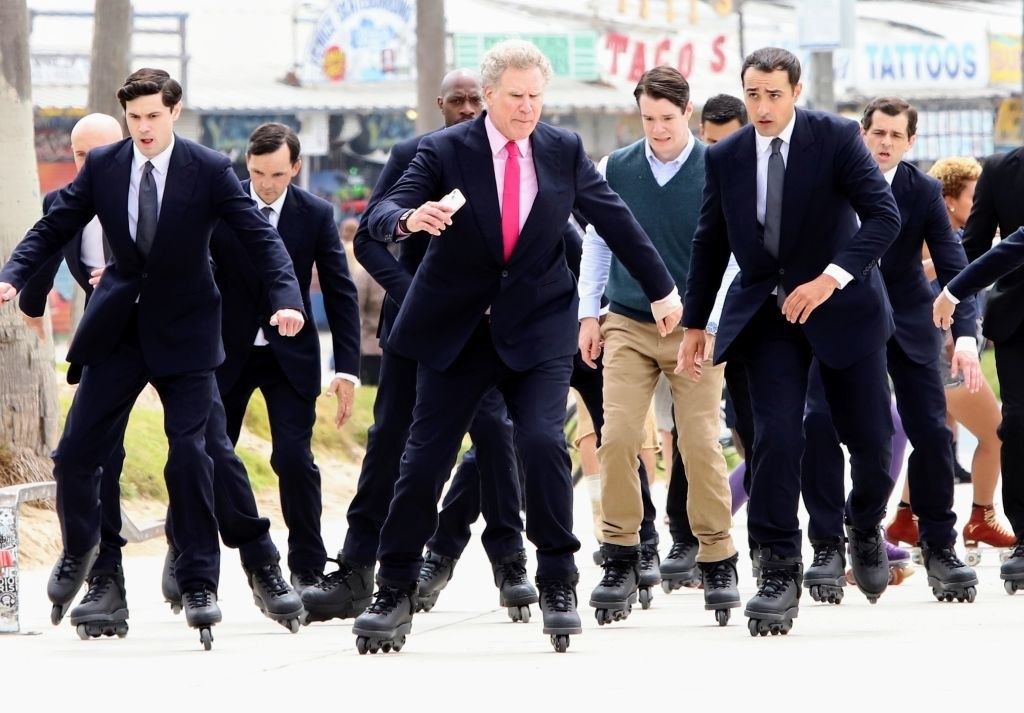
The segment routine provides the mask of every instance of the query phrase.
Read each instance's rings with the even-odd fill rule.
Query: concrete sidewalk
[[[267,710],[269,705],[287,704],[291,710],[414,707],[418,710],[548,710],[563,702],[584,711],[647,707],[683,710],[690,705],[727,712],[756,702],[775,710],[793,707],[835,710],[957,708],[983,709],[1004,702],[1021,669],[1014,653],[1024,633],[1024,593],[1011,597],[1004,593],[995,552],[985,552],[975,604],[937,603],[921,569],[902,586],[890,588],[874,607],[853,587],[840,606],[816,604],[805,593],[799,617],[788,637],[750,638],[741,608],[725,628],[718,627],[699,590],[657,591],[651,610],[635,608],[627,621],[598,628],[587,600],[601,573],[589,557],[594,543],[586,494],[578,492],[575,527],[584,547],[578,555],[584,634],[572,637],[568,654],[555,654],[542,630],[537,607],[529,624],[512,624],[498,605],[489,567],[477,540],[472,542],[433,612],[417,615],[407,645],[400,654],[357,655],[350,621],[313,624],[294,635],[261,616],[253,605],[234,550],[225,550],[220,597],[225,622],[215,627],[213,651],[203,652],[197,635],[163,603],[158,585],[162,556],[129,556],[125,561],[131,617],[128,637],[80,641],[68,622],[50,626],[44,569],[22,571],[22,631],[38,634],[0,636],[4,711],[49,710],[76,704],[129,711],[179,708],[220,701]],[[733,534],[741,548],[741,588],[744,601],[755,592],[745,552],[745,520],[741,511]],[[343,541],[343,513],[326,513],[325,536],[330,550]],[[970,486],[958,486],[956,508],[962,525],[970,508]],[[664,487],[655,487],[655,503],[664,503]],[[283,551],[284,532],[274,534]]]

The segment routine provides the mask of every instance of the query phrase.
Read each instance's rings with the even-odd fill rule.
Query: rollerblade
[[[340,555],[336,561],[339,569],[324,576],[321,582],[304,590],[300,596],[307,614],[306,623],[355,617],[369,605],[372,597],[374,568],[372,564],[367,567],[348,563]]]
[[[739,557],[735,555],[719,562],[700,563],[704,590],[705,610],[715,610],[715,618],[720,627],[727,625],[730,617],[730,609],[741,606],[740,596],[737,587],[738,577],[736,565]]]
[[[128,614],[123,571],[118,565],[114,573],[92,574],[88,580],[88,590],[80,603],[69,612],[70,622],[75,628],[80,639],[86,640],[103,636],[123,638],[128,634]]]
[[[662,582],[662,577],[660,569],[660,560],[656,542],[641,543],[639,556],[638,597],[643,610],[649,609],[653,598],[653,588]]]
[[[856,585],[866,597],[870,603],[875,604],[889,583],[889,566],[881,526],[877,526],[872,530],[861,530],[848,525],[847,534],[849,545],[851,568]]]
[[[197,589],[187,590],[182,593],[182,599],[186,620],[188,626],[199,630],[201,643],[206,651],[211,650],[213,638],[211,627],[223,619],[217,601],[217,595],[213,590],[205,586],[201,586]]]
[[[51,572],[47,585],[47,594],[53,605],[51,612],[51,623],[55,626],[61,622],[70,605],[85,581],[99,553],[98,543],[82,556],[69,555],[66,551],[62,551]]]
[[[895,586],[900,585],[916,571],[911,562],[911,552],[892,544],[887,539],[884,544],[889,565],[889,586]],[[851,585],[856,585],[856,580],[852,569],[846,569],[846,581]]]
[[[507,608],[508,615],[513,622],[529,623],[531,616],[530,605],[538,602],[539,598],[537,591],[527,578],[526,571],[526,551],[520,551],[515,554],[498,562],[492,564],[494,581],[499,590],[499,605]]]
[[[885,529],[885,539],[898,547],[902,542],[910,547],[911,557],[914,564],[922,564],[922,558],[919,543],[920,539],[917,516],[913,514],[909,506],[900,505],[894,518]]]
[[[963,528],[963,538],[966,551],[965,559],[968,566],[977,566],[981,561],[980,545],[984,545],[994,548],[1000,548],[999,558],[1001,562],[1005,562],[1015,544],[1015,537],[1003,527],[997,518],[994,506],[975,506],[972,509],[970,518]]]
[[[247,581],[252,591],[254,602],[265,616],[287,628],[292,633],[298,633],[306,614],[300,597],[284,579],[279,565],[273,561],[250,570],[246,569]]]
[[[590,606],[595,607],[595,614],[598,624],[602,625],[626,619],[630,613],[632,604],[637,602],[639,573],[639,546],[624,546],[605,544],[601,546],[605,557],[603,564],[604,574],[601,581],[593,591],[590,600]]]
[[[843,544],[841,538],[832,540],[815,540],[811,542],[814,554],[812,565],[804,572],[803,586],[809,589],[809,594],[814,601],[839,605],[843,600],[846,578],[845,573],[846,561]]]
[[[536,583],[539,593],[539,605],[543,620],[543,633],[550,635],[550,641],[555,651],[563,654],[569,646],[571,635],[582,633],[581,621],[577,611],[577,596],[575,587],[578,581],[578,576],[574,575],[569,580],[536,578]]]
[[[934,596],[940,601],[952,602],[954,598],[958,601],[971,603],[975,600],[978,581],[975,571],[959,559],[952,543],[940,546],[933,546],[926,543],[922,548],[922,552],[929,585],[931,585]]]
[[[660,564],[661,581],[663,591],[667,594],[682,587],[698,587],[701,582],[701,576],[696,561],[698,542],[674,542],[665,559]]]
[[[788,634],[798,613],[799,600],[801,595],[802,563],[799,558],[789,559],[772,559],[770,553],[766,552],[760,557],[761,565],[761,581],[758,592],[747,604],[743,614],[749,618],[748,629],[751,636],[784,635]]]
[[[161,589],[165,600],[170,606],[173,614],[180,614],[182,607],[182,602],[181,593],[175,577],[175,565],[178,555],[178,551],[174,545],[169,544],[163,566],[161,578]]]
[[[300,598],[301,599],[302,592],[319,584],[324,578],[324,574],[316,570],[299,570],[297,571],[292,571],[290,575],[290,584]]]
[[[434,606],[441,592],[447,585],[453,575],[457,558],[446,557],[427,550],[419,573],[416,597],[416,611],[429,612]]]
[[[1004,582],[1004,588],[1008,594],[1013,595],[1017,591],[1024,588],[1024,537],[1017,540],[1015,547],[1008,558],[1000,567],[1000,577]]]
[[[395,651],[399,653],[406,641],[406,636],[410,633],[417,593],[416,585],[401,587],[381,583],[373,601],[365,611],[355,618],[351,632],[357,636],[356,643],[357,650],[360,654]]]

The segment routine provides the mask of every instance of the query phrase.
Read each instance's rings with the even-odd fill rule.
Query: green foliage
[[[980,362],[983,375],[990,385],[998,400],[1000,397],[1000,388],[995,366],[994,350],[989,348],[982,353]]]

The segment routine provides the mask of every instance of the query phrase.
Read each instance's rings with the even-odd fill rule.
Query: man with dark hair
[[[262,328],[270,306],[262,280],[230,227],[221,221],[210,242],[216,281],[223,300],[222,333],[226,357],[215,373],[226,413],[227,435],[236,444],[250,398],[257,388],[264,395],[272,438],[271,465],[278,477],[282,512],[289,534],[288,565],[293,585],[299,592],[321,580],[327,557],[320,529],[322,506],[320,474],[310,449],[318,397],[321,389],[321,358],[318,332],[314,323],[308,323],[291,339]],[[290,183],[302,167],[299,138],[291,128],[281,123],[266,123],[254,129],[245,155],[250,178],[241,185],[281,236],[293,264],[306,313],[311,313],[309,289],[315,265],[331,332],[336,371],[326,392],[338,398],[335,425],[340,428],[351,416],[359,366],[359,329],[358,298],[337,233],[331,204]]]
[[[199,628],[206,649],[212,642],[210,627],[221,619],[216,594],[220,568],[211,458],[206,454],[204,436],[216,389],[214,369],[224,358],[220,335],[220,299],[209,260],[209,238],[216,221],[221,218],[233,228],[259,270],[270,296],[269,324],[285,336],[294,336],[304,323],[301,297],[288,256],[278,236],[243,192],[226,157],[174,135],[173,124],[181,114],[181,87],[164,70],[142,69],[130,75],[118,93],[132,139],[93,149],[74,181],[59,192],[50,210],[26,235],[0,273],[0,300],[10,301],[28,278],[96,215],[110,244],[111,258],[70,346],[67,360],[85,365],[73,408],[53,459],[64,548],[47,585],[56,624],[83,582],[97,555],[101,519],[98,492],[102,465],[116,446],[124,418],[147,383],[153,385],[161,398],[169,447],[165,475],[180,555],[175,564],[189,626]]]
[[[919,519],[920,540],[929,583],[940,600],[946,597],[973,600],[977,579],[973,570],[959,560],[954,550],[956,514],[952,511],[954,478],[952,436],[946,423],[946,400],[939,363],[940,333],[928,319],[933,296],[921,262],[922,248],[927,245],[940,283],[944,285],[967,265],[962,247],[953,236],[938,182],[902,159],[916,139],[917,109],[898,97],[882,97],[867,103],[861,122],[863,140],[889,185],[900,212],[901,231],[882,256],[880,270],[893,312],[896,329],[886,344],[886,361],[902,426],[913,448],[908,467],[911,507]],[[809,516],[808,533],[815,558],[803,577],[813,599],[840,603],[845,582],[845,561],[843,536],[844,462],[830,404],[824,391],[819,360],[813,361],[804,423],[805,447],[802,463],[802,496]],[[953,358],[953,373],[963,372],[969,389],[977,391],[981,378],[977,355],[974,300],[965,301],[963,317],[952,325],[957,342]]]
[[[639,593],[641,561],[646,557],[657,558],[657,533],[640,533],[643,511],[636,459],[643,443],[643,424],[659,377],[664,373],[671,386],[680,452],[689,484],[686,507],[692,529],[700,543],[697,559],[703,574],[705,605],[724,625],[730,608],[739,606],[735,549],[729,532],[732,526],[726,464],[719,441],[719,411],[724,367],[708,365],[706,378],[698,383],[673,372],[682,332],[660,335],[640,284],[609,249],[602,236],[590,225],[585,240],[579,285],[580,351],[589,365],[604,350],[603,388],[604,416],[600,447],[603,577],[590,597],[600,624],[626,618]],[[688,82],[676,69],[662,66],[644,72],[634,91],[643,126],[644,138],[603,158],[598,169],[629,208],[652,241],[678,286],[685,288],[691,242],[702,198],[705,146],[693,137],[687,125],[693,110]],[[602,325],[599,321],[601,295],[609,297],[609,311]],[[650,592],[640,592],[642,605]]]
[[[893,321],[876,264],[899,230],[899,214],[889,188],[866,148],[856,124],[830,114],[794,108],[801,92],[799,60],[789,51],[769,46],[745,57],[741,71],[745,101],[752,123],[710,148],[706,156],[706,186],[699,225],[694,237],[685,300],[685,333],[676,368],[699,380],[708,339],[704,329],[731,252],[742,270],[728,292],[715,343],[716,362],[739,356],[747,369],[755,426],[753,470],[747,527],[760,565],[760,587],[745,609],[752,635],[789,631],[798,610],[802,569],[799,520],[800,458],[804,446],[802,424],[811,359],[818,356],[827,397],[844,408],[834,412],[837,430],[851,452],[853,489],[845,509],[857,584],[872,601],[884,590],[889,578],[880,524],[892,486],[888,473],[892,432],[884,347],[893,331]]]
[[[711,145],[725,138],[741,128],[748,123],[748,115],[743,101],[736,97],[724,94],[718,94],[708,99],[703,106],[700,121],[700,138],[704,143]]]

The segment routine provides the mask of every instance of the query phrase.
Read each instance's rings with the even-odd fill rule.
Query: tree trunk
[[[51,465],[47,457],[56,444],[59,416],[52,340],[41,341],[24,325],[16,304],[8,303],[0,308],[0,485],[49,478]],[[41,204],[34,146],[34,133],[28,41],[29,37],[26,0],[4,0],[0,5],[0,128],[0,155],[4,156],[5,169],[0,172],[0,259],[6,260],[26,231],[39,217]]]
[[[116,97],[116,93],[130,72],[130,55],[133,25],[131,0],[95,0],[93,39],[91,57],[88,108],[90,112],[106,113],[118,119],[125,129],[123,111]]]
[[[442,81],[446,72],[445,25],[445,0],[417,0],[416,53],[417,83],[417,111],[416,130],[418,134],[435,129],[440,125],[436,101]]]

